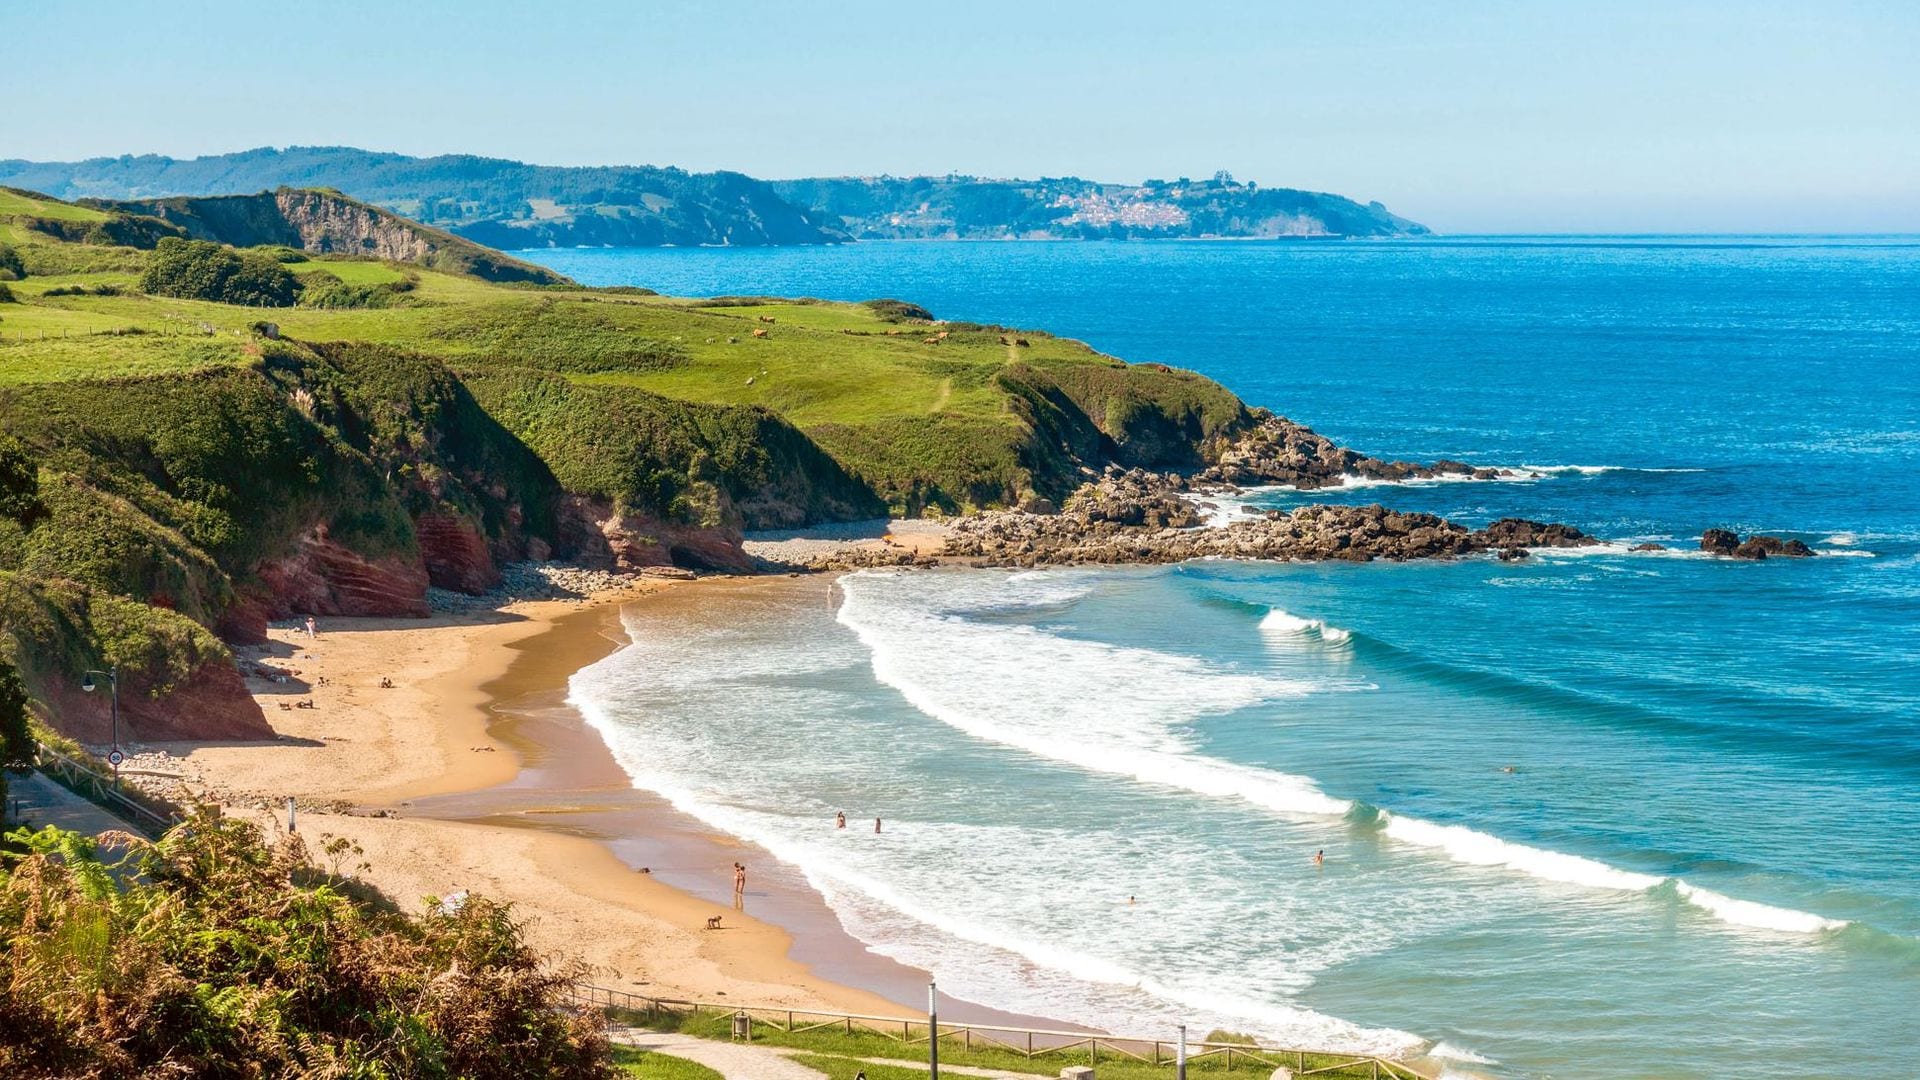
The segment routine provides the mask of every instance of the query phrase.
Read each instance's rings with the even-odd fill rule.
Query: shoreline
[[[294,689],[249,680],[279,738],[271,742],[152,744],[186,769],[187,785],[277,834],[286,830],[285,797],[296,798],[298,831],[313,849],[333,837],[354,845],[340,863],[405,907],[464,889],[513,903],[532,944],[556,959],[588,966],[587,980],[639,994],[881,1015],[914,1014],[924,1009],[926,974],[879,955],[848,934],[800,869],[703,824],[632,784],[599,734],[564,700],[572,673],[610,655],[626,642],[620,616],[628,604],[702,604],[717,589],[767,587],[781,576],[635,584],[578,602],[536,601],[480,613],[416,619],[331,619],[313,641],[276,629],[264,653],[301,674]],[[943,996],[942,1008],[962,1008],[973,1020],[1036,1027],[1077,1027]],[[751,868],[744,913],[730,906],[731,863],[739,858]],[[315,702],[313,709],[279,709],[290,696]],[[703,930],[711,915],[721,915],[722,931]]]

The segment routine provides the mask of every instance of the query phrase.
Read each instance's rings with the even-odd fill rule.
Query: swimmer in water
[[[1317,867],[1324,867],[1324,849],[1316,851],[1313,860]]]

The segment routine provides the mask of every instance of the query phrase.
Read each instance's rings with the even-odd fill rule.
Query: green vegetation
[[[926,1080],[926,1070],[909,1064],[926,1062],[925,1024],[907,1033],[918,1042],[902,1041],[898,1024],[889,1032],[855,1023],[850,1031],[843,1027],[823,1027],[794,1031],[756,1019],[753,1023],[754,1044],[798,1050],[795,1060],[836,1080],[852,1080],[862,1070],[873,1080]],[[1102,1080],[1172,1080],[1172,1047],[1162,1046],[1162,1064],[1135,1060],[1104,1048],[1096,1058],[1086,1046],[1045,1050],[1045,1039],[1036,1040],[1034,1057],[1008,1046],[993,1046],[982,1035],[968,1039],[951,1033],[941,1039],[941,1064],[1025,1075],[1055,1077],[1067,1065],[1093,1065]],[[1366,1064],[1338,1068],[1352,1058],[1321,1054],[1274,1051],[1235,1052],[1230,1061],[1224,1052],[1189,1058],[1189,1075],[1254,1078],[1268,1078],[1279,1064],[1294,1069],[1327,1069],[1317,1074],[1335,1080],[1358,1080],[1376,1075]],[[617,1019],[633,1025],[718,1040],[730,1039],[732,1012],[711,1009],[695,1011],[616,1011]],[[1255,1047],[1255,1039],[1216,1031],[1202,1041]],[[795,1018],[801,1028],[811,1019],[804,1014]],[[874,1063],[897,1060],[899,1067]]]
[[[273,256],[257,253],[237,253],[233,249],[212,242],[169,237],[158,241],[139,282],[141,290],[147,294],[235,305],[281,307],[293,305],[301,285]]]
[[[555,168],[466,155],[419,158],[340,147],[291,147],[180,160],[152,155],[65,162],[0,161],[0,181],[65,196],[115,191],[128,200],[181,191],[242,194],[297,184],[322,184],[489,246],[509,250],[549,246],[756,245],[833,243],[849,238],[1082,238],[1420,235],[1428,231],[1374,203],[1362,204],[1338,195],[1236,182],[1229,174],[1115,185],[1072,177],[1013,180],[956,175],[904,177],[829,177],[767,182],[728,172],[700,174],[652,167]]]
[[[437,229],[430,228],[328,189],[282,189],[249,195],[184,196],[144,201],[89,201],[90,206],[108,212],[114,222],[143,222],[147,232],[128,226],[89,229],[87,242],[152,247],[140,239],[156,230],[239,247],[269,246],[278,260],[299,250],[357,256],[385,255],[452,273],[493,281],[546,285],[566,283],[562,276]]]
[[[160,701],[173,688],[216,685],[229,658],[214,635],[250,637],[274,611],[336,609],[330,574],[373,575],[406,611],[422,576],[445,588],[484,588],[494,559],[554,556],[739,568],[738,531],[895,514],[947,513],[1066,496],[1089,468],[1111,463],[1157,468],[1198,466],[1252,419],[1228,391],[1193,373],[1125,363],[1049,334],[930,320],[929,312],[898,300],[853,304],[757,297],[674,300],[639,290],[484,280],[475,273],[519,273],[499,256],[325,191],[142,203],[193,238],[162,237],[149,249],[84,239],[124,207],[78,206],[11,190],[0,193],[0,236],[27,272],[0,320],[0,428],[34,480],[36,518],[0,516],[0,638],[40,701],[66,672],[124,657],[136,701]],[[70,221],[84,240],[67,241],[22,222]],[[235,249],[205,236],[236,235],[266,246]],[[408,253],[407,262],[368,257],[363,246]]]
[[[669,1055],[645,1051],[634,1047],[614,1046],[613,1060],[627,1075],[645,1080],[722,1080],[721,1074],[703,1065]]]
[[[0,805],[5,803],[8,770],[29,765],[33,759],[33,742],[30,724],[29,699],[17,668],[4,657],[0,657]]]
[[[428,900],[425,914],[406,916],[381,897],[314,864],[297,837],[268,843],[254,825],[207,808],[156,842],[112,834],[110,858],[90,839],[52,829],[10,837],[28,850],[0,870],[0,946],[10,976],[0,986],[0,1072],[8,1076],[204,1076],[603,1077],[613,1075],[603,1037],[595,1026],[561,1008],[576,972],[547,965],[526,946],[508,908],[473,896],[455,905]]]

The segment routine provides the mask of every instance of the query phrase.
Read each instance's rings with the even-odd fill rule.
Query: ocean
[[[1430,1054],[1461,1075],[1537,1077],[1908,1075],[1920,1038],[1920,242],[1908,237],[1445,238],[1405,242],[885,243],[821,249],[537,251],[522,254],[582,280],[693,295],[755,293],[911,300],[943,317],[1044,328],[1128,359],[1188,366],[1347,445],[1384,457],[1526,467],[1528,479],[1246,493],[1254,507],[1372,500],[1479,524],[1510,514],[1573,524],[1613,543],[1514,562],[1286,566],[1210,561],[1158,568],[850,574],[829,592],[751,591],[712,618],[668,625],[628,612],[633,644],[574,677],[571,695],[640,785],[803,870],[853,936],[975,1002],[1144,1035],[1220,1027],[1296,1044]],[[1702,558],[1694,547],[1710,526],[1800,538],[1822,555],[1751,563]]]

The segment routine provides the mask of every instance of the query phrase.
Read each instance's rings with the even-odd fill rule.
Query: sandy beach
[[[759,873],[769,858],[704,831],[628,783],[596,736],[563,705],[566,678],[619,645],[619,606],[691,600],[702,591],[754,582],[643,582],[580,602],[531,602],[482,613],[418,619],[324,619],[316,637],[277,627],[258,661],[289,673],[283,681],[249,680],[279,738],[269,743],[160,745],[193,790],[283,831],[287,797],[296,801],[298,832],[317,848],[324,837],[345,837],[360,848],[340,862],[405,906],[463,890],[513,902],[533,944],[558,958],[585,963],[600,984],[658,996],[897,1014],[924,977],[867,953],[841,931],[817,896],[785,875]],[[731,858],[754,867],[745,914],[729,904]],[[894,1000],[819,976],[811,969],[829,957],[865,985],[888,987]],[[781,923],[803,927],[809,947],[798,951],[789,929],[750,914],[761,908],[781,910]],[[699,891],[684,891],[660,880],[671,868]],[[717,914],[723,929],[704,929]]]

